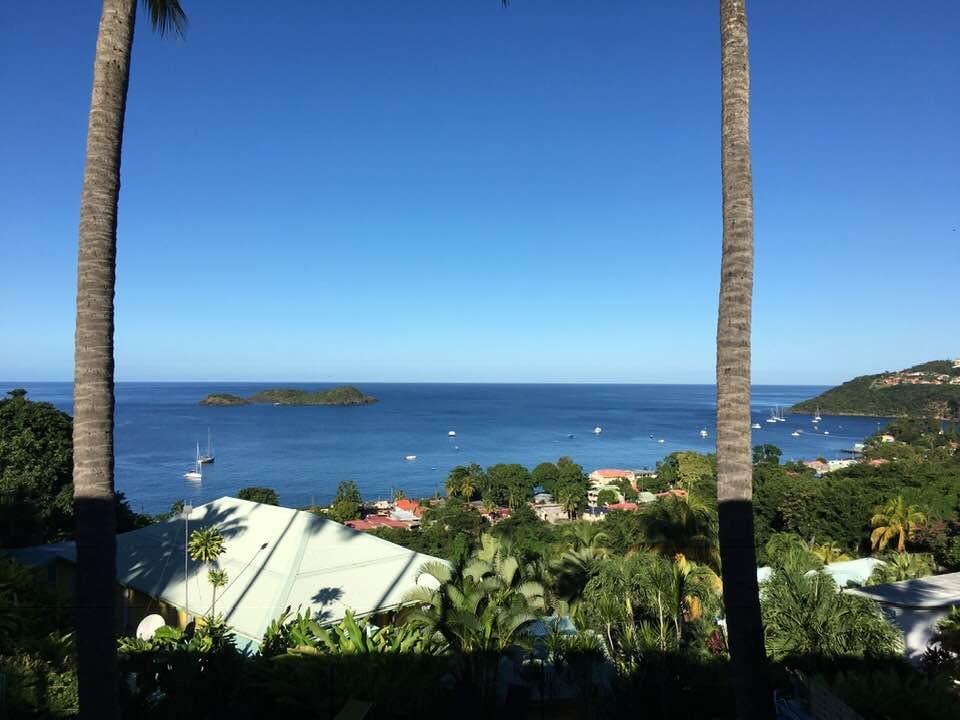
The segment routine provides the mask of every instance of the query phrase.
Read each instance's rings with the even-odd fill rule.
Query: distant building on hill
[[[952,365],[954,369],[960,369],[960,358],[958,358],[953,361],[953,365]]]
[[[637,475],[634,471],[623,469],[614,469],[606,468],[604,469],[598,469],[591,472],[588,477],[593,485],[601,485],[605,486],[611,484],[619,479],[627,479],[636,490]]]

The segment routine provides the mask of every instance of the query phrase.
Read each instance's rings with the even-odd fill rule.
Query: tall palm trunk
[[[113,437],[114,401],[114,302],[117,217],[122,137],[137,0],[104,0],[97,41],[80,214],[74,392],[74,489],[77,547],[77,636],[79,699],[82,718],[111,718],[117,716],[116,597],[115,589],[116,561]]]
[[[722,138],[723,246],[717,338],[717,437],[719,533],[729,645],[739,716],[745,720],[773,718],[774,712],[768,677],[756,573],[752,489],[750,392],[751,314],[753,282],[753,206],[749,122],[749,67],[745,0],[720,0],[722,67]]]

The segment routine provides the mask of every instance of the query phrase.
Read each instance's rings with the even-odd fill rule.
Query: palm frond
[[[143,7],[149,14],[153,29],[162,36],[171,30],[177,35],[182,37],[187,23],[187,19],[179,0],[142,0]]]

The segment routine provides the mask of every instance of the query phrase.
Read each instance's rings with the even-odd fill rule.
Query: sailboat
[[[817,423],[818,423],[823,420],[820,414],[820,408],[818,404],[816,414],[812,420],[812,422]]]
[[[770,417],[766,419],[767,424],[768,423],[774,423],[778,422],[778,419],[776,411],[772,409],[770,412]]]
[[[188,480],[202,480],[202,466],[200,458],[199,442],[197,442],[196,452],[197,451],[196,457],[197,457],[194,470],[184,473],[183,477]]]
[[[776,420],[779,422],[785,422],[786,420],[783,413],[783,409],[781,406],[777,406],[778,414],[777,412]]]
[[[199,464],[209,464],[215,462],[215,456],[213,452],[212,444],[211,435],[210,429],[208,427],[208,446],[206,455],[199,456],[198,460]]]

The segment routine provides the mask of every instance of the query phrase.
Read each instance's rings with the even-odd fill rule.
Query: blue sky
[[[712,382],[721,232],[719,156],[719,51],[717,2],[516,0],[505,12],[495,0],[340,3],[307,0],[273,5],[182,0],[191,22],[184,40],[155,38],[142,14],[136,35],[123,157],[117,300],[117,377],[122,380],[237,380]],[[754,329],[754,380],[764,383],[822,383],[960,353],[960,318],[955,303],[960,251],[960,74],[960,5],[953,0],[756,2],[750,4],[757,260]],[[0,165],[0,377],[37,380],[71,377],[78,209],[98,2],[23,3],[0,25],[3,161]]]

